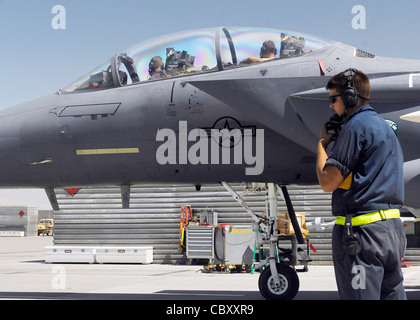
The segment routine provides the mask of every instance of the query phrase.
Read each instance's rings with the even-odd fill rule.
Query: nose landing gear
[[[312,260],[309,255],[310,244],[308,239],[304,239],[291,202],[288,193],[286,186],[282,186],[281,188],[288,212],[295,234],[291,235],[280,235],[277,226],[277,183],[267,183],[268,191],[268,218],[257,215],[250,209],[244,201],[225,181],[221,183],[229,192],[232,196],[251,216],[254,220],[254,229],[257,241],[256,247],[268,246],[268,257],[257,264],[254,268],[262,270],[259,280],[259,289],[263,297],[268,300],[290,300],[294,298],[298,292],[300,283],[296,271],[307,271],[307,263]],[[280,248],[279,241],[291,240],[291,249],[284,250]],[[307,244],[307,254],[300,248],[298,248],[298,244]],[[305,267],[300,270],[295,270],[296,264],[300,264]],[[281,249],[281,254],[278,253]]]

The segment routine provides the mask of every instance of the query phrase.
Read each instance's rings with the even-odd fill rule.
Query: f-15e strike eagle
[[[317,184],[314,167],[316,142],[322,126],[332,114],[328,104],[328,94],[324,87],[331,76],[350,67],[362,70],[370,77],[372,89],[371,102],[377,112],[395,128],[403,149],[405,158],[406,206],[420,209],[420,149],[417,141],[420,134],[420,61],[382,58],[345,44],[299,33],[269,29],[224,27],[179,33],[140,43],[118,54],[77,81],[45,97],[0,111],[0,187],[31,187],[51,189],[58,186],[111,185],[128,185],[144,182],[212,183],[222,181],[276,182],[280,184]],[[268,40],[273,41],[276,47],[275,57],[256,63],[240,63],[249,57],[258,55],[262,44]],[[160,77],[150,78],[150,60],[157,55],[163,59],[163,71]]]

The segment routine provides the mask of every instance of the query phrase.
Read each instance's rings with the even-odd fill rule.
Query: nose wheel
[[[299,279],[296,273],[296,271],[289,266],[284,264],[276,263],[277,277],[278,281],[275,281],[274,277],[272,274],[270,267],[266,267],[262,272],[259,278],[259,289],[264,298],[268,300],[290,300],[294,298],[297,293],[299,289]]]
[[[290,300],[295,297],[299,289],[299,279],[294,268],[290,267],[302,263],[306,267],[302,270],[308,271],[306,265],[310,260],[309,255],[309,242],[306,242],[304,238],[286,187],[287,186],[281,186],[282,193],[285,201],[292,226],[295,231],[295,235],[280,235],[278,228],[277,217],[278,207],[277,203],[278,191],[278,186],[274,183],[269,183],[265,186],[252,186],[251,189],[257,191],[261,188],[267,192],[267,217],[262,217],[254,213],[237,193],[225,182],[221,182],[222,184],[232,196],[251,216],[254,220],[253,228],[256,234],[255,250],[262,247],[264,245],[268,245],[268,258],[261,260],[254,268],[259,269],[265,267],[261,273],[259,279],[259,289],[264,298],[268,300]],[[297,258],[299,249],[297,245],[307,243],[307,249],[308,253],[304,259]],[[282,250],[279,246],[280,241],[286,241],[291,240],[292,249]],[[278,249],[283,251],[280,256]]]

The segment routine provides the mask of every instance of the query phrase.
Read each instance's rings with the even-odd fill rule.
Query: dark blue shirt
[[[367,105],[357,109],[340,131],[325,166],[334,166],[338,168],[344,178],[350,177],[351,185],[348,190],[340,188],[333,192],[332,201],[332,212],[334,216],[343,216],[347,214],[357,215],[380,210],[399,208],[403,206],[404,192],[403,165],[403,154],[396,135],[388,123],[376,113],[371,106]]]

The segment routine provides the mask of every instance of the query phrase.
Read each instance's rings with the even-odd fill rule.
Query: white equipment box
[[[45,247],[45,262],[48,263],[121,263],[137,263],[145,264],[153,262],[153,247],[90,247],[72,246],[74,247],[66,246],[52,246],[50,247]]]
[[[147,264],[153,262],[153,247],[97,247],[96,250],[96,263],[136,263]]]
[[[62,247],[53,246],[49,247],[45,247],[45,262],[48,263],[95,263],[95,248],[91,247]]]
[[[24,237],[24,231],[0,231],[0,237]]]

